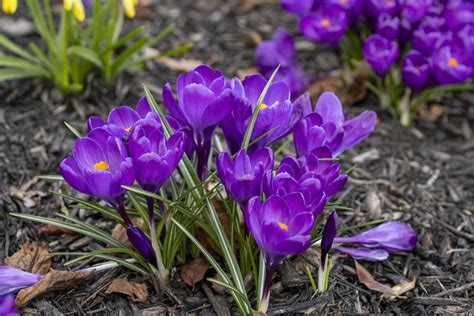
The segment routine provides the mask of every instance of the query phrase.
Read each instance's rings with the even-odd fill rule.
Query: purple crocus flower
[[[436,20],[432,20],[428,21],[425,21],[419,25],[419,26],[413,34],[412,41],[413,48],[417,50],[426,56],[430,56],[435,50],[445,45],[451,41],[452,37],[451,33],[447,33],[440,30],[439,26],[432,22]]]
[[[95,116],[90,117],[87,124],[89,132],[97,128],[104,128],[112,134],[117,137],[122,138],[129,134],[134,123],[140,119],[145,118],[147,114],[151,112],[151,109],[145,96],[138,101],[136,111],[127,106],[122,106],[114,108],[109,114],[107,121],[106,121],[99,117]]]
[[[321,146],[328,146],[334,157],[362,142],[366,138],[374,131],[377,117],[376,113],[372,111],[366,111],[351,119],[347,119],[341,103],[339,99],[334,93],[326,92],[321,95],[316,104],[315,112],[310,114],[298,122],[295,126],[293,132],[295,149],[299,157],[307,155],[314,149]]]
[[[462,47],[466,52],[466,54],[470,55],[472,58],[471,57],[472,66],[474,66],[474,53],[474,24],[469,24],[467,25],[466,25],[456,33],[455,39],[458,46]]]
[[[401,15],[405,18],[412,23],[415,23],[422,19],[427,13],[429,8],[433,5],[433,0],[419,0],[415,1],[409,0],[404,0],[401,6]]]
[[[398,221],[388,221],[378,226],[351,237],[336,237],[334,241],[337,250],[352,256],[353,255],[358,259],[362,259],[372,261],[385,260],[389,255],[385,253],[397,253],[403,251],[410,251],[414,249],[417,239],[416,233],[410,226]],[[359,246],[359,248],[354,248],[340,247],[339,244],[347,244],[347,243]]]
[[[250,200],[244,213],[246,225],[254,238],[257,244],[261,249],[264,255],[265,261],[270,270],[273,270],[276,266],[282,262],[285,257],[298,254],[307,250],[311,244],[311,233],[314,223],[314,218],[312,213],[307,211],[305,206],[304,199],[301,193],[292,193],[284,197],[272,196],[262,203],[259,197],[254,197]]]
[[[60,172],[66,182],[76,190],[82,193],[100,198],[106,201],[116,209],[126,224],[127,230],[127,234],[132,245],[151,263],[156,263],[153,250],[149,240],[144,233],[133,225],[125,209],[123,199],[125,191],[122,187],[124,185],[129,186],[133,184],[135,180],[135,172],[132,163],[132,159],[128,156],[126,147],[122,140],[112,135],[109,131],[104,128],[96,128],[90,132],[88,136],[77,140],[73,152],[73,157],[69,157],[63,160],[60,165]]]
[[[474,18],[474,4],[470,1],[458,1],[456,2],[452,2],[448,4],[443,12],[443,16],[446,21],[447,28],[452,31],[457,31],[463,27],[468,24],[473,24]]]
[[[76,141],[73,152],[73,157],[68,157],[61,162],[60,167],[60,172],[66,182],[79,192],[101,198],[114,205],[118,204],[116,200],[126,192],[121,185],[132,185],[135,179],[135,175],[131,158],[128,156],[126,147],[122,140],[114,136],[103,128],[96,128],[86,137],[81,138]]]
[[[296,14],[300,16],[304,16],[311,12],[312,9],[315,3],[315,0],[280,0],[281,5],[283,9],[289,12]]]
[[[362,2],[364,3],[364,9],[365,13],[374,18],[377,18],[380,14],[385,13],[386,13],[392,16],[396,15],[399,12],[400,8],[399,3],[398,5],[398,0],[366,0]]]
[[[249,148],[250,153],[259,148],[267,147],[276,141],[284,137],[290,133],[295,123],[304,115],[310,112],[311,106],[308,94],[305,94],[292,102],[290,98],[290,91],[284,82],[273,82],[270,86],[261,106],[251,137],[253,144]],[[242,82],[235,77],[231,83],[235,99],[232,111],[221,123],[225,138],[231,153],[235,153],[239,150],[249,123],[258,101],[259,97],[268,81],[259,74],[255,74],[246,77]]]
[[[177,98],[175,98],[169,84],[166,84],[163,90],[163,101],[172,116],[183,125],[188,125],[192,132],[198,155],[198,166],[197,170],[198,174],[202,180],[205,176],[205,171],[208,160],[213,134],[217,125],[228,115],[232,108],[234,98],[227,80],[219,70],[214,71],[212,68],[206,65],[202,65],[185,74],[180,75],[177,81]]]
[[[308,15],[301,19],[300,24],[300,29],[303,35],[310,40],[334,45],[342,38],[348,28],[349,22],[348,14],[339,6],[331,5],[326,5],[321,7],[316,11],[309,15]]]
[[[274,34],[272,40],[264,41],[257,47],[255,54],[255,60],[260,72],[262,72],[268,79],[280,64],[280,68],[275,77],[274,82],[282,81],[285,82],[290,89],[293,98],[309,84],[309,79],[300,65],[297,60],[293,36],[283,28],[278,28]]]
[[[17,268],[8,266],[0,266],[0,297],[6,295],[16,292],[21,289],[32,286],[44,277],[43,275],[29,273]]]
[[[1,296],[0,294],[0,315],[7,316],[14,316],[19,315],[16,310],[15,301],[15,297],[12,295],[7,295]]]
[[[330,1],[330,5],[333,5],[338,6],[344,10],[349,17],[350,23],[353,23],[358,21],[359,20],[362,8],[362,1],[360,0],[338,0],[334,1]]]
[[[363,48],[363,52],[364,58],[375,72],[380,75],[385,75],[389,69],[397,60],[400,54],[399,45],[394,41],[390,41],[382,36],[377,34],[372,34],[365,42]]]
[[[421,90],[425,88],[430,82],[431,78],[431,69],[429,60],[419,52],[414,50],[409,51],[403,60],[403,64],[401,72],[404,82],[409,86],[416,90]]]
[[[473,76],[473,59],[472,55],[467,54],[465,50],[456,46],[445,46],[436,51],[432,56],[433,64],[433,73],[437,82],[441,84],[449,84],[460,83]]]
[[[266,196],[277,195],[282,197],[294,192],[299,192],[303,194],[307,211],[312,213],[315,219],[322,212],[327,201],[326,191],[334,181],[334,179],[330,179],[324,175],[319,173],[309,171],[303,166],[293,157],[284,157],[274,177],[271,170],[267,172],[263,180],[262,187]]]
[[[236,202],[244,209],[249,199],[255,196],[259,196],[262,190],[262,178],[267,171],[273,169],[274,157],[272,150],[269,148],[262,148],[257,150],[249,156],[244,148],[240,150],[233,161],[228,152],[221,152],[218,157],[216,162],[218,174],[227,191]]]
[[[383,13],[378,16],[377,21],[376,28],[376,32],[389,40],[397,40],[399,35],[400,21],[398,17],[393,17],[387,13]]]
[[[174,133],[167,141],[165,138],[159,122],[150,115],[148,117],[137,122],[133,129],[128,141],[128,147],[130,155],[132,159],[137,181],[143,189],[152,192],[157,193],[165,182],[166,182],[176,168],[183,155],[184,147],[183,134],[179,133]]]

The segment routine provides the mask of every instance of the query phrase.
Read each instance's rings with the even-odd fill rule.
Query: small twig
[[[474,242],[474,235],[468,233],[463,231],[458,230],[454,227],[450,226],[452,225],[447,224],[440,220],[435,217],[433,217],[434,220],[441,225],[454,234],[470,241],[470,242]]]
[[[437,293],[432,295],[434,297],[439,297],[455,293],[464,291],[469,289],[472,287],[474,287],[474,282],[470,282],[472,283],[465,284],[462,286],[454,288]]]

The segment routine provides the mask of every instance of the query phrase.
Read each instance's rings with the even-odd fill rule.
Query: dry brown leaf
[[[59,227],[54,225],[48,224],[41,226],[37,231],[38,236],[50,235],[48,236],[54,235],[71,234],[71,235],[75,234],[74,232],[68,229]]]
[[[18,308],[25,305],[37,296],[54,291],[63,290],[74,287],[79,284],[91,274],[91,272],[84,273],[80,272],[62,271],[51,270],[46,276],[34,285],[30,287],[20,290],[17,295],[16,300],[16,304]]]
[[[258,73],[258,69],[254,67],[249,68],[241,69],[236,70],[236,74],[238,78],[242,80],[245,79],[246,76],[253,74]]]
[[[444,105],[440,104],[433,104],[426,108],[422,109],[420,112],[420,116],[431,121],[436,121],[442,116],[444,112],[446,107]]]
[[[157,63],[170,69],[171,70],[177,71],[188,72],[203,64],[203,62],[199,60],[182,58],[181,59],[177,59],[168,57],[161,57],[157,59],[156,58]]]
[[[189,285],[189,286],[193,286],[197,283],[203,280],[205,274],[210,267],[209,263],[203,257],[199,257],[194,259],[191,263],[187,264],[181,266],[181,277],[185,283]]]
[[[396,285],[392,287],[393,295],[383,295],[386,297],[390,299],[394,299],[399,297],[403,294],[415,288],[416,284],[416,277],[414,277],[412,281],[404,282]]]
[[[21,249],[11,256],[5,258],[5,265],[15,267],[34,274],[46,274],[49,270],[51,266],[51,257],[49,253],[48,247],[45,243],[39,244],[35,242],[28,242],[22,245]]]
[[[231,224],[229,216],[226,211],[226,209],[222,201],[217,199],[213,199],[213,203],[221,223],[225,232],[227,233],[228,237],[230,237],[231,228]],[[216,253],[220,253],[219,247],[216,246],[214,242],[203,229],[199,225],[196,228],[196,237],[203,245],[207,249],[212,251]]]
[[[106,294],[117,293],[124,294],[133,301],[142,303],[147,300],[149,294],[146,285],[131,281],[125,278],[115,278],[105,292]]]
[[[394,294],[392,289],[389,285],[382,284],[375,280],[371,274],[361,265],[355,260],[354,261],[358,279],[362,283],[368,288],[372,290],[380,292],[385,294],[392,295]]]

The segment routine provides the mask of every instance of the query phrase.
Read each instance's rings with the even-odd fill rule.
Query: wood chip
[[[148,298],[148,290],[146,285],[131,281],[125,278],[115,278],[105,292],[106,294],[117,293],[123,294],[133,301],[141,303],[145,302]]]
[[[156,58],[157,63],[170,69],[171,70],[177,71],[188,72],[205,63],[200,60],[182,58],[178,59],[167,57],[161,57],[157,59]]]
[[[199,257],[195,259],[190,263],[181,266],[181,277],[185,283],[189,285],[189,286],[193,286],[204,278],[205,274],[210,267],[210,266],[206,259],[202,257]]]
[[[5,258],[5,265],[15,267],[34,274],[46,274],[49,270],[51,266],[51,257],[49,253],[48,247],[45,243],[39,244],[35,242],[26,242],[14,255]]]
[[[46,224],[42,226],[37,230],[38,237],[39,236],[43,236],[47,235],[50,236],[57,235],[68,234],[72,235],[76,233],[68,229],[59,227],[51,224]]]
[[[68,289],[73,287],[79,284],[91,274],[91,272],[84,273],[80,272],[62,271],[51,270],[46,276],[34,285],[30,287],[20,290],[17,295],[16,300],[16,306],[19,307],[26,305],[29,302],[36,297],[43,294],[55,291]]]

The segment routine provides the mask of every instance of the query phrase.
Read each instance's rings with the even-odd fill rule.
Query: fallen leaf
[[[231,228],[231,224],[229,216],[227,213],[226,208],[221,200],[217,199],[213,199],[213,203],[216,211],[218,215],[220,221],[223,227],[224,232],[226,232],[228,237],[230,237]],[[196,230],[196,238],[202,243],[205,248],[214,252],[215,253],[220,253],[220,248],[216,246],[213,240],[208,235],[203,228],[197,225]]]
[[[236,74],[238,78],[242,80],[245,79],[246,76],[253,74],[258,73],[258,69],[254,67],[250,67],[252,68],[240,69],[236,70]]]
[[[31,287],[26,288],[19,291],[16,298],[16,306],[19,307],[26,305],[29,302],[36,297],[43,294],[55,291],[68,289],[73,287],[79,284],[91,274],[91,272],[84,273],[82,272],[60,271],[52,270],[46,274],[44,278]]]
[[[370,289],[376,291],[383,293],[382,296],[391,300],[398,298],[403,294],[415,288],[416,282],[415,276],[412,281],[400,283],[392,287],[382,284],[375,280],[371,274],[361,265],[354,259],[357,274],[359,281],[365,285]]]
[[[396,285],[392,287],[393,295],[382,295],[392,300],[399,297],[403,294],[415,288],[416,284],[416,277],[412,277],[414,278],[410,281],[401,283]]]
[[[34,178],[24,184],[19,188],[13,187],[15,186],[10,186],[9,191],[9,195],[14,198],[23,202],[26,208],[31,208],[37,205],[41,198],[47,195],[46,193],[41,191],[35,190],[29,190],[29,188],[38,182],[38,178],[34,176]]]
[[[432,121],[436,121],[442,116],[445,111],[445,106],[441,104],[433,104],[426,108],[423,108],[420,112],[420,116],[428,120]]]
[[[177,59],[168,57],[161,57],[156,59],[157,63],[170,69],[171,70],[177,71],[188,72],[203,64],[203,62],[199,60],[182,58],[181,59]]]
[[[389,285],[382,284],[375,280],[371,274],[361,265],[355,260],[354,261],[358,279],[362,283],[368,288],[372,290],[380,292],[385,294],[392,295],[394,294],[392,289]]]
[[[5,258],[5,265],[15,267],[34,274],[46,274],[49,270],[51,266],[51,257],[49,253],[48,247],[45,243],[39,244],[35,242],[27,242],[21,246],[20,250],[11,256]]]
[[[42,236],[47,235],[51,236],[53,235],[72,234],[70,235],[75,234],[74,232],[68,229],[59,227],[51,224],[46,224],[42,226],[37,230],[37,232],[38,236]]]
[[[189,286],[193,286],[197,283],[203,280],[205,274],[210,267],[209,263],[203,257],[199,257],[194,259],[191,263],[182,265],[181,268],[181,277],[185,283],[189,285]]]
[[[112,233],[112,237],[131,247],[132,247],[127,235],[127,228],[120,224],[118,224],[113,228]],[[145,224],[142,218],[138,217],[132,217],[131,220],[134,226],[139,228],[144,231],[146,230]]]
[[[254,8],[255,6],[264,4],[277,3],[278,0],[240,0],[239,7],[238,5],[237,12],[240,14],[244,13]]]
[[[124,294],[133,301],[142,303],[147,300],[149,294],[146,285],[131,281],[125,278],[115,278],[105,292],[106,294],[117,293]]]
[[[349,106],[363,99],[367,93],[367,89],[364,83],[366,81],[367,75],[363,70],[356,70],[352,72],[353,79],[352,84],[346,85],[342,74],[340,71],[336,71],[312,83],[307,90],[312,98],[317,97],[325,92],[334,92],[341,100],[342,104]]]

